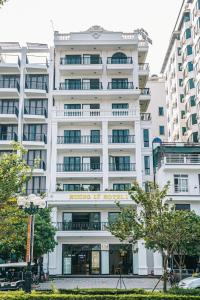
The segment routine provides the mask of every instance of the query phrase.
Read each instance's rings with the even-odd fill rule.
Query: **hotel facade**
[[[0,153],[11,150],[11,142],[15,140],[23,144],[28,151],[25,158],[28,164],[32,165],[36,157],[40,157],[40,165],[34,171],[32,180],[26,186],[26,193],[45,193],[48,206],[52,208],[52,221],[57,229],[56,237],[57,243],[55,250],[44,257],[44,268],[52,275],[118,275],[122,266],[122,274],[137,274],[142,275],[162,273],[162,264],[160,255],[146,250],[142,241],[138,242],[137,251],[130,245],[123,244],[109,233],[107,226],[109,222],[115,219],[118,213],[115,201],[119,201],[123,205],[134,205],[126,191],[135,179],[145,188],[145,182],[153,179],[152,154],[151,117],[147,111],[150,100],[150,89],[146,87],[149,74],[149,65],[145,62],[148,51],[148,42],[142,38],[138,31],[128,33],[107,31],[98,26],[94,26],[85,31],[66,34],[54,32],[54,47],[49,49],[47,45],[30,43],[21,48],[18,43],[0,43]]]

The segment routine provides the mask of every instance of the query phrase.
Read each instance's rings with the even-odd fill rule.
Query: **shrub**
[[[175,287],[168,290],[169,295],[170,294],[179,295],[193,295],[200,296],[200,290],[198,289],[186,289]]]

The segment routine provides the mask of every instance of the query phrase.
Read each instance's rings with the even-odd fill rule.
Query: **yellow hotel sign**
[[[70,194],[69,196],[69,200],[113,200],[117,201],[122,200],[128,200],[130,199],[127,192],[127,194],[124,193],[124,194],[91,194],[87,193],[89,194]]]

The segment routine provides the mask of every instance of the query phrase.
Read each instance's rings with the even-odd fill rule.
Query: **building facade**
[[[28,151],[25,158],[31,167],[34,163],[35,158],[40,158],[40,165],[34,171],[32,180],[26,186],[26,193],[40,194],[45,193],[48,206],[52,208],[52,221],[57,229],[56,237],[57,243],[55,250],[44,257],[44,268],[52,275],[87,275],[120,274],[135,274],[146,275],[151,273],[162,274],[162,262],[159,254],[147,251],[142,241],[138,241],[137,252],[130,245],[123,244],[109,233],[107,226],[109,222],[115,219],[118,213],[116,201],[120,201],[122,205],[134,205],[127,192],[132,182],[136,180],[145,187],[145,182],[153,179],[152,153],[151,117],[147,111],[150,100],[150,90],[146,85],[149,74],[149,67],[146,61],[148,50],[148,42],[142,39],[138,32],[128,33],[107,31],[98,26],[93,26],[86,31],[66,34],[55,32],[54,39],[54,47],[49,49],[46,45],[30,44],[22,48],[16,43],[0,43],[0,152],[11,151],[13,140],[20,142]]]
[[[150,89],[151,93],[151,100],[148,107],[147,111],[150,115],[152,121],[151,132],[153,139],[157,137],[161,139],[163,141],[167,141],[167,119],[166,100],[166,96],[165,81],[163,77],[162,76],[152,75],[149,79],[147,83],[147,87]]]
[[[172,34],[162,68],[161,72],[165,74],[167,98],[166,96],[167,105],[168,139],[170,141],[199,142],[199,95],[200,91],[199,86],[200,86],[199,79],[199,56],[200,34],[200,0],[184,0]]]

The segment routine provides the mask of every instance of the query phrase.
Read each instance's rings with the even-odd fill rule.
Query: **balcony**
[[[95,83],[94,85],[88,82],[76,83],[72,84],[68,84],[64,82],[65,83],[60,83],[60,90],[101,90],[102,88],[102,83],[100,82]]]
[[[0,97],[6,97],[4,98],[13,97],[19,97],[20,87],[18,80],[14,78],[7,78],[3,79],[0,79]]]
[[[47,74],[49,65],[48,60],[46,56],[41,56],[35,55],[37,56],[29,55],[27,56],[26,57],[26,70],[28,74]]]
[[[47,109],[44,107],[37,107],[29,106],[25,106],[24,109],[24,119],[28,121],[31,120],[31,121],[36,120],[45,120],[43,119],[47,118]]]
[[[48,91],[48,86],[46,82],[42,82],[30,80],[26,80],[25,85],[25,90],[26,96],[45,96]]]
[[[108,85],[108,90],[122,90],[126,89],[124,90],[134,89],[133,82],[120,81],[118,82],[109,82]]]
[[[33,146],[44,146],[47,142],[47,138],[46,134],[42,133],[24,133],[23,136],[23,143],[24,145]]]
[[[102,143],[102,136],[94,136],[88,135],[86,136],[71,137],[63,136],[58,136],[57,139],[57,144],[89,144],[98,144]]]
[[[121,163],[117,164],[113,163],[110,163],[109,166],[109,171],[114,172],[122,172],[120,171],[126,172],[135,171],[135,168],[136,164],[134,163]]]
[[[144,89],[140,89],[141,93],[139,98],[141,106],[142,111],[145,111],[147,108],[149,104],[151,97],[151,92],[149,88],[142,88]]]
[[[18,55],[6,54],[1,54],[0,57],[0,73],[5,74],[11,74],[20,73],[20,59]]]
[[[139,72],[139,76],[148,76],[149,74],[149,70],[150,72],[149,68],[149,64],[147,63],[142,63],[144,64],[139,64],[138,67]]]
[[[113,144],[124,144],[135,143],[135,135],[118,136],[109,135],[108,138],[108,143]]]
[[[9,145],[12,143],[10,142],[17,141],[18,141],[18,137],[16,133],[14,132],[8,133],[9,132],[5,133],[0,133],[0,145]]]
[[[170,155],[166,155],[160,162],[160,164],[158,164],[158,167],[164,166],[165,168],[170,169],[188,169],[188,166],[190,166],[190,169],[194,169],[197,170],[199,169],[200,161],[200,154],[168,154]]]
[[[116,117],[120,120],[128,120],[133,121],[134,117],[137,117],[138,113],[137,109],[131,109],[133,110],[127,109],[114,109],[106,111],[99,109],[92,109],[88,110],[82,109],[67,109],[65,110],[56,110],[53,112],[53,116],[57,121],[64,122],[80,121],[84,121],[88,122],[88,120],[95,121],[110,120],[114,119],[115,121]]]
[[[58,231],[102,231],[107,230],[108,223],[106,222],[85,222],[87,223],[79,222],[59,222],[55,224]]]
[[[102,163],[96,163],[92,164],[88,163],[83,163],[74,165],[66,164],[62,164],[58,163],[57,166],[57,172],[102,172]]]
[[[130,75],[132,73],[133,69],[133,62],[132,57],[120,58],[116,58],[108,57],[107,60],[107,73],[110,75],[115,75],[117,71],[118,72],[122,72],[125,75]]]
[[[0,106],[0,120],[1,122],[6,121],[13,122],[17,122],[18,118],[18,114],[19,112],[18,107],[14,106],[4,105],[5,106]]]

